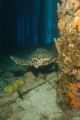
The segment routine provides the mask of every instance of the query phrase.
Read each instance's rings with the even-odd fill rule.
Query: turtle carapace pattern
[[[26,65],[24,66],[29,66],[30,67],[31,66],[36,68],[40,68],[39,67],[48,65],[54,62],[55,60],[55,58],[52,52],[47,50],[43,48],[39,48],[37,49],[26,59],[21,59],[17,57],[13,56],[10,56],[11,59],[17,64]]]

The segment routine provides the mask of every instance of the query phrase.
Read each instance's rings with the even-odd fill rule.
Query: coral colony
[[[59,82],[58,88],[59,102],[64,104],[63,105],[63,106],[67,106],[68,108],[75,109],[80,109],[80,0],[61,0],[61,3],[58,3],[58,11],[57,9],[58,17],[58,22],[59,38],[58,38],[55,40],[55,44],[57,49],[58,55],[57,62],[61,71],[62,72],[60,81]]]

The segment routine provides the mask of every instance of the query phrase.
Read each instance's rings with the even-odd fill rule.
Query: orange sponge
[[[67,97],[69,98],[71,107],[76,109],[80,108],[80,92],[79,94],[80,87],[80,83],[78,82],[74,83],[69,83],[68,86],[68,92],[66,92]]]

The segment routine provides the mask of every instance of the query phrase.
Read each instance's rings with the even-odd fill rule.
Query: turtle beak
[[[38,67],[38,65],[33,66],[37,69]]]

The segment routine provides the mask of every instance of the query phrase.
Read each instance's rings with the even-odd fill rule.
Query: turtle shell
[[[10,56],[11,59],[17,64],[25,65],[28,66],[32,66],[36,68],[38,68],[38,67],[47,65],[55,61],[55,59],[52,52],[47,50],[43,48],[38,48],[40,49],[36,49],[27,59],[21,59],[14,56]]]

